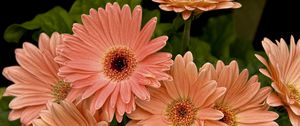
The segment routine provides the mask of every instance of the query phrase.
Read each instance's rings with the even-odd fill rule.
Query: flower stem
[[[184,29],[182,39],[182,47],[181,49],[182,53],[186,53],[184,52],[187,51],[189,46],[190,40],[190,32],[191,28],[192,18],[191,16],[189,19],[185,21]]]

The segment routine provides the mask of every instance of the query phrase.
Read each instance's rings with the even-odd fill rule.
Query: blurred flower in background
[[[300,67],[300,43],[299,39],[296,45],[293,37],[291,37],[290,42],[290,47],[289,49],[286,43],[283,39],[274,43],[266,37],[262,42],[262,44],[268,57],[268,61],[261,56],[260,55],[256,55],[259,60],[266,66],[266,69],[259,69],[263,74],[273,80],[272,86],[277,93],[270,95],[267,101],[269,105],[275,107],[280,106],[284,106],[287,111],[292,124],[295,126],[300,125],[300,73],[299,75]]]
[[[240,8],[241,6],[241,4],[237,2],[233,2],[233,0],[151,0],[158,3],[160,3],[159,7],[163,10],[168,11],[173,11],[177,13],[181,13],[184,20],[187,20],[191,16],[193,12],[196,14],[202,13],[206,11],[216,10],[223,9],[236,8]]]

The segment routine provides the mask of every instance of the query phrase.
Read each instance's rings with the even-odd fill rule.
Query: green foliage
[[[190,47],[189,48],[193,55],[194,59],[194,61],[197,65],[199,67],[205,63],[208,62],[215,62],[218,60],[213,56],[211,54],[211,48],[209,44],[203,41],[198,39],[199,38],[191,38],[190,45]]]
[[[100,7],[104,7],[108,2],[114,3],[112,2],[118,2],[122,7],[124,4],[128,4],[132,9],[137,5],[141,4],[141,0],[76,0],[72,6],[69,12],[68,12],[64,9],[60,7],[55,7],[47,12],[42,14],[37,15],[33,20],[19,24],[13,24],[8,27],[5,31],[4,35],[4,39],[8,42],[15,42],[17,43],[26,32],[30,31],[34,31],[33,38],[36,41],[38,36],[41,32],[45,32],[49,35],[54,32],[67,33],[72,33],[71,27],[74,22],[81,22],[81,15],[84,14],[88,14],[88,13],[91,8],[95,8],[96,9]],[[156,14],[160,12],[156,9],[154,14]]]
[[[0,126],[20,126],[20,124],[19,120],[13,121],[9,121],[8,119],[8,115],[10,110],[8,106],[9,102],[11,101],[13,97],[3,97],[0,99]],[[1,88],[0,92],[1,91],[3,91],[5,90]],[[0,95],[2,96],[2,94]]]
[[[278,115],[279,113],[279,117],[276,121],[279,125],[280,126],[292,126],[292,124],[291,124],[287,113],[285,108],[283,107],[274,107],[276,108],[272,108],[271,110],[277,113]]]
[[[160,21],[160,11],[157,9],[153,10],[143,9],[143,13],[142,24],[146,24],[148,21],[154,17],[158,18],[157,19],[158,24]]]
[[[5,88],[0,88],[0,101],[2,99],[4,91],[5,91]]]
[[[68,14],[63,8],[59,7],[54,7],[54,8],[47,12],[42,14],[37,15],[33,20],[20,24],[14,24],[9,26],[5,31],[4,35],[4,39],[8,42],[19,42],[20,38],[28,31],[37,30],[44,32],[48,34],[51,34],[56,31],[58,32],[65,33],[71,33],[71,27],[73,22],[71,18]]]
[[[100,0],[76,0],[72,6],[69,12],[69,14],[72,18],[73,20],[77,22],[81,22],[81,15],[84,14],[88,14],[89,10],[92,8],[96,9],[101,6],[101,7],[105,6],[104,2],[105,0],[104,1]]]
[[[224,59],[225,58],[230,57],[230,45],[235,42],[236,38],[236,34],[233,20],[232,15],[220,15],[222,16],[213,17],[208,20],[208,24],[203,28],[203,34],[201,35],[201,39],[202,37],[204,41],[208,42],[211,46],[211,48],[212,54],[218,58]]]
[[[110,122],[110,126],[125,126],[130,120],[126,115],[125,113],[124,115],[121,123],[118,123],[115,117],[113,119],[111,123]]]
[[[124,4],[128,4],[131,8],[132,10],[136,5],[140,5],[142,1],[143,0],[108,0],[106,1],[116,2],[120,4],[122,7]]]

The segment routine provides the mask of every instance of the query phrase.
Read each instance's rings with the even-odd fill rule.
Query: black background
[[[17,65],[14,55],[14,49],[22,46],[20,42],[19,44],[13,43],[8,43],[3,40],[3,33],[6,28],[10,25],[16,23],[21,23],[33,19],[35,15],[45,12],[58,5],[61,6],[67,10],[69,10],[74,1],[72,0],[8,0],[6,1],[2,0],[0,3],[0,70],[2,71],[3,68],[8,66]],[[300,8],[297,0],[267,0],[262,16],[261,20],[258,27],[255,38],[253,42],[253,45],[256,50],[262,50],[261,41],[264,37],[268,37],[272,40],[283,38],[286,40],[289,40],[292,34],[295,38],[295,39],[299,39],[300,33]],[[0,87],[6,86],[11,83],[2,76],[0,76]],[[22,41],[26,41],[26,38],[22,38]]]

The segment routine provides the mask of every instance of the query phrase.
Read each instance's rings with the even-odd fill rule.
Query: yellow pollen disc
[[[132,73],[134,71],[137,64],[137,62],[134,54],[129,48],[125,47],[115,47],[108,49],[108,50],[104,57],[103,64],[104,74],[109,78],[112,80],[116,81],[120,81],[128,78]]]
[[[54,101],[56,102],[60,102],[60,101],[65,99],[70,91],[71,89],[70,83],[69,83],[62,81],[58,81],[57,83],[53,85],[52,92],[53,97],[54,95]]]
[[[296,102],[300,102],[300,89],[298,88],[293,84],[288,84],[287,86],[289,90],[289,98],[298,101]]]
[[[216,105],[214,108],[220,111],[224,114],[224,117],[220,120],[219,121],[223,122],[230,126],[237,126],[237,124],[235,114],[228,106],[224,105]]]
[[[181,100],[177,100],[168,105],[167,112],[167,114],[166,114],[168,118],[172,123],[173,126],[188,126],[192,125],[195,119],[196,111],[197,111],[194,107],[194,106],[190,100],[184,99],[179,99]]]

